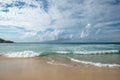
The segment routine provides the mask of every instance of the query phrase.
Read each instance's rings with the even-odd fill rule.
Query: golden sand
[[[43,58],[24,58],[18,59],[14,58],[14,59],[2,57],[0,57],[0,80],[120,80],[120,68],[115,68],[101,67],[103,68],[88,65],[80,64],[69,61],[64,62],[63,61],[61,65],[60,63],[62,62],[55,62],[49,60],[51,59]]]

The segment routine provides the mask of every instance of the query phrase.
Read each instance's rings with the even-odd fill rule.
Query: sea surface
[[[45,56],[51,58],[62,58],[60,59],[66,58],[72,61],[79,63],[87,64],[96,66],[101,67],[120,67],[120,43],[111,43],[107,44],[105,43],[99,44],[91,43],[93,44],[88,43],[90,44],[73,43],[75,44],[71,43],[63,44],[65,43],[59,44],[48,44],[32,43],[12,43],[14,44],[6,43],[1,43],[0,46],[0,56],[10,57],[14,58],[15,57],[21,58],[22,56],[23,58],[30,57],[38,57]]]

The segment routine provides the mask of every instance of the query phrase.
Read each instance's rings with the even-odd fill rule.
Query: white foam
[[[54,51],[57,53],[63,54],[67,54],[71,52],[67,51]]]
[[[119,53],[119,50],[104,50],[100,51],[75,51],[72,53],[77,54],[108,54],[115,53]]]
[[[2,55],[4,56],[11,57],[32,57],[39,56],[41,54],[31,51],[24,51],[20,52],[10,52],[6,54]]]
[[[99,67],[120,67],[120,65],[118,64],[107,64],[97,63],[85,61],[78,60],[73,58],[70,58],[71,61],[77,62],[85,64],[92,65]]]
[[[63,63],[55,62],[53,59],[52,61],[48,61],[47,63],[53,65],[59,65],[68,67],[68,65]]]
[[[99,51],[54,51],[55,53],[62,54],[67,54],[71,53],[76,54],[84,54],[82,55],[86,54],[84,55],[89,54],[108,54],[119,53],[119,50],[101,50]]]

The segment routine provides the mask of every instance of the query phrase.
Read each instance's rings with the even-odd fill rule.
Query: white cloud
[[[120,23],[120,20],[116,20],[118,21],[112,21],[99,23],[94,26],[94,27],[99,28],[100,27],[104,27],[109,25],[116,24]]]
[[[93,34],[91,30],[95,30],[96,28],[100,28],[100,29],[108,25],[120,23],[120,19],[119,21],[120,15],[120,6],[111,4],[116,2],[113,0],[62,0],[64,1],[58,0],[47,0],[46,4],[49,6],[42,7],[44,6],[43,2],[41,2],[45,0],[36,1],[38,0],[0,0],[0,1],[2,4],[0,6],[0,27],[2,26],[6,27],[10,26],[10,31],[8,32],[13,32],[12,27],[16,26],[16,28],[18,27],[22,28],[26,30],[25,32],[20,30],[16,29],[16,33],[17,31],[22,34],[21,35],[20,37],[24,39],[29,40],[26,38],[33,38],[39,41],[50,40],[68,39],[70,40],[74,38],[75,39],[80,39],[89,37]],[[18,8],[16,5],[15,7],[16,1],[21,1],[25,3],[22,8]],[[2,11],[4,9],[6,9],[5,5],[7,4],[11,5],[11,3],[14,3],[12,7],[8,7],[7,9],[10,11],[6,12]],[[97,36],[100,30],[97,29],[95,32]],[[48,29],[52,27],[53,31],[49,31]],[[30,5],[34,5],[36,7],[30,7]],[[44,11],[46,7],[48,11]],[[39,34],[40,31],[43,34]]]
[[[23,38],[32,37],[36,35],[38,33],[36,32],[25,32]]]
[[[3,25],[7,25],[16,26],[23,27],[27,29],[34,30],[38,31],[44,29],[47,25],[47,28],[51,21],[49,14],[45,13],[42,8],[37,8],[33,9],[30,7],[25,6],[27,7],[20,9],[16,8],[18,7],[13,7],[9,8],[9,12],[5,13],[6,12],[0,12],[1,14],[0,13],[1,18],[3,18],[6,20],[4,21],[0,20],[0,24]]]
[[[40,36],[39,37],[40,40],[43,41],[56,40],[58,40],[60,35],[63,31],[61,30],[57,30],[57,29],[53,31],[52,32],[48,31],[42,35]]]
[[[83,30],[82,31],[80,35],[80,38],[84,38],[88,36],[89,36],[91,27],[92,27],[91,24],[87,24]]]

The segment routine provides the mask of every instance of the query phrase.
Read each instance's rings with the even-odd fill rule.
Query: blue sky
[[[12,40],[16,42],[32,42],[51,41],[58,41],[77,42],[104,42],[120,42],[120,0],[0,0],[0,37],[6,39]]]

